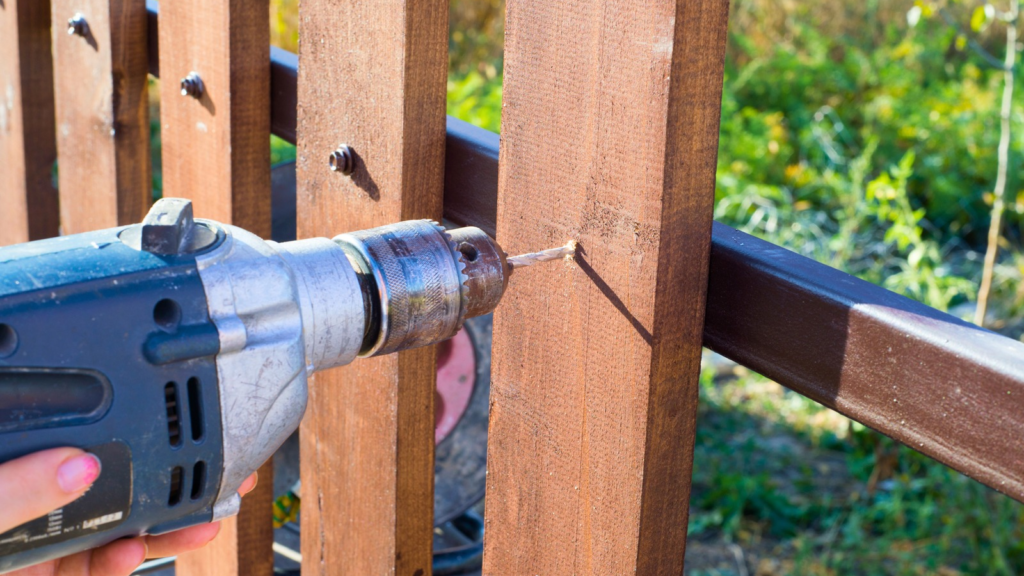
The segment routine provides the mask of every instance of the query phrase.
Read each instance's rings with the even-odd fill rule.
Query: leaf
[[[958,51],[963,51],[967,45],[967,41],[966,37],[962,34],[958,34],[955,41],[955,46]]]
[[[984,27],[988,20],[988,14],[989,10],[986,10],[987,5],[981,5],[983,6],[978,6],[973,10],[970,22],[970,26],[973,31],[978,32]]]
[[[914,248],[908,256],[907,260],[909,265],[914,269],[918,268],[922,260],[925,255],[925,251],[926,245],[922,244]]]

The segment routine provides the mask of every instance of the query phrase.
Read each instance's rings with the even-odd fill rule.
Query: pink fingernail
[[[95,455],[88,453],[65,460],[59,467],[57,477],[58,483],[63,490],[68,493],[75,493],[88,487],[97,479],[101,471],[101,463]]]

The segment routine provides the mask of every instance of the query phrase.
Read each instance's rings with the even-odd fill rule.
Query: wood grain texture
[[[48,3],[31,0],[0,0],[0,208],[0,246],[54,236],[58,233],[58,205],[57,192],[52,183],[52,168],[57,155],[54,122],[53,77],[50,32],[50,8]]]
[[[164,196],[191,198],[197,216],[235,224],[268,239],[270,232],[270,121],[269,0],[175,0],[161,3],[159,29],[162,160]],[[198,73],[205,86],[200,99],[180,95],[180,81],[192,72]]]
[[[442,213],[448,6],[446,0],[375,0],[363,2],[304,0],[300,6],[300,59],[298,85],[298,237],[325,236],[416,218],[440,218]],[[380,575],[427,576],[431,573],[433,496],[435,349],[431,347],[368,360],[315,376],[311,385],[309,405],[302,426],[301,470],[304,503],[302,517],[304,575]],[[328,170],[328,155],[344,142],[356,152],[356,169],[351,178]]]
[[[565,0],[561,2],[508,1],[506,59],[497,229],[499,243],[512,254],[580,241],[576,262],[534,267],[516,273],[494,321],[484,574],[681,574],[683,567],[717,151],[728,3],[723,0]]]
[[[178,556],[175,563],[175,576],[271,576],[273,572],[273,529],[268,512],[273,507],[273,463],[269,461],[258,470],[259,480],[256,488],[244,497],[239,516],[221,521],[221,529],[216,539],[204,548]]]
[[[270,117],[269,0],[176,0],[160,4],[159,33],[162,154],[164,195],[192,199],[196,216],[234,224],[265,238],[271,237],[270,191]],[[260,470],[262,488],[245,497],[239,516],[224,521],[222,534],[207,549],[178,557],[177,576],[271,576],[273,569],[272,541],[272,468],[269,462]],[[180,95],[180,80],[193,71],[199,74],[205,87],[200,99]]]
[[[55,79],[61,225],[65,235],[139,222],[145,214],[151,201],[151,182],[147,85],[148,66],[146,9],[144,3],[133,0],[52,0],[53,50]],[[89,25],[83,36],[66,34],[68,20],[80,13]]]

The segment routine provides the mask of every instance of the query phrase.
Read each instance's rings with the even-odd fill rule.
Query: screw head
[[[85,18],[82,14],[78,13],[68,20],[68,26],[67,33],[70,35],[86,36],[88,29],[88,24]]]
[[[181,95],[191,97],[199,100],[203,95],[204,87],[203,83],[199,75],[195,72],[191,72],[188,76],[181,80],[180,87]]]
[[[331,153],[329,160],[329,165],[331,170],[347,176],[353,173],[355,166],[354,155],[352,150],[347,144],[342,144],[338,149]]]

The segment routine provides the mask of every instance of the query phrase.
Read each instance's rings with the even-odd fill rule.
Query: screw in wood
[[[199,75],[195,72],[190,72],[185,78],[181,80],[180,87],[182,97],[183,96],[189,96],[199,100],[202,97],[204,89],[203,83]]]
[[[351,148],[346,144],[342,144],[338,149],[332,152],[329,158],[329,165],[331,170],[347,176],[352,174],[354,170],[354,154]]]
[[[82,14],[78,13],[69,19],[67,24],[68,26],[67,33],[70,35],[86,36],[88,31],[88,24],[85,18]]]

